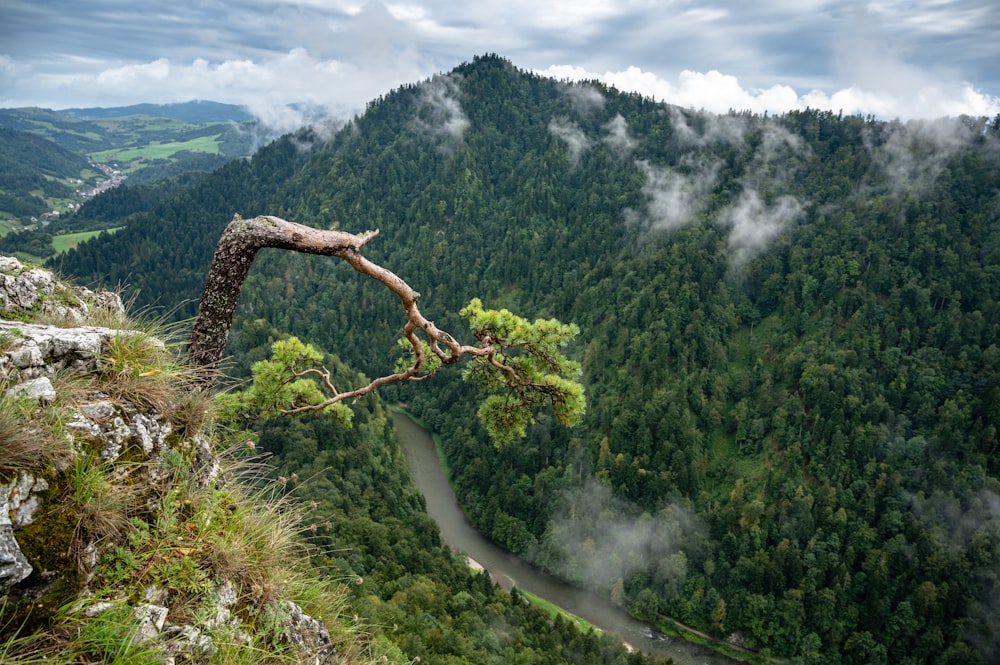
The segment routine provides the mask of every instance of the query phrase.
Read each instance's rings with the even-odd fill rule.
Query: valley
[[[310,509],[318,564],[344,578],[363,578],[355,600],[358,613],[408,658],[434,663],[571,662],[602,651],[612,663],[633,662],[609,637],[585,633],[493,592],[488,578],[474,575],[444,546],[410,477],[383,399],[401,403],[437,435],[457,501],[481,536],[561,580],[594,593],[646,624],[664,615],[772,661],[842,665],[996,662],[1000,614],[1000,119],[966,117],[905,123],[807,109],[772,117],[737,111],[718,115],[670,106],[597,83],[567,84],[524,71],[498,56],[480,56],[448,73],[387,93],[332,136],[308,128],[273,141],[244,158],[158,186],[133,180],[89,202],[91,218],[114,229],[51,259],[49,265],[87,284],[126,285],[137,307],[157,307],[179,322],[193,317],[216,241],[233,216],[275,215],[316,228],[380,232],[362,251],[419,289],[421,310],[441,327],[471,339],[459,311],[474,298],[528,318],[576,323],[581,332],[564,350],[580,367],[588,405],[580,424],[566,429],[545,409],[535,414],[524,435],[497,446],[478,415],[485,394],[450,367],[416,385],[392,386],[356,401],[350,427],[328,415],[261,418],[247,430],[283,477]],[[317,347],[343,387],[393,371],[403,322],[398,300],[335,259],[266,250],[257,259],[244,286],[227,352],[230,380],[245,386],[277,341],[294,336]]]

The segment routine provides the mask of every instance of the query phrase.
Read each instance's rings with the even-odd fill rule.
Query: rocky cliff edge
[[[129,328],[119,296],[67,285],[44,269],[26,267],[14,258],[0,256],[0,662],[128,663],[231,662],[359,662],[366,638],[340,618],[349,592],[343,585],[323,580],[307,568],[308,554],[298,541],[295,509],[265,484],[240,481],[250,466],[236,454],[221,457],[213,451],[224,445],[239,451],[239,442],[223,441],[212,424],[211,397],[195,391],[168,345],[149,332]]]

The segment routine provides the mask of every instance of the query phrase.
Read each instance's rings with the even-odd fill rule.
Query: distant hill
[[[7,237],[2,246],[7,252],[26,251],[25,258],[47,256],[48,236],[59,231],[87,231],[105,227],[102,221],[93,227],[91,217],[65,215],[97,191],[98,182],[113,171],[123,172],[134,186],[215,170],[233,159],[249,155],[255,147],[274,138],[240,107],[208,101],[165,105],[144,104],[127,107],[99,109],[71,109],[66,112],[40,108],[0,109],[0,230],[0,236],[15,230],[29,233]],[[114,196],[114,202],[102,202],[101,207],[122,211],[136,209],[136,205],[120,206],[122,200],[147,200],[146,192]],[[58,210],[60,217],[46,214]]]
[[[149,182],[191,171],[210,171],[235,158],[249,155],[255,147],[274,137],[240,107],[212,102],[190,102],[183,104],[162,105],[144,104],[127,107],[99,109],[71,109],[64,111],[29,107],[0,110],[0,127],[29,133],[48,140],[81,157],[99,163],[113,164],[130,174],[133,182]]]
[[[53,141],[65,149],[81,155],[94,151],[106,149],[111,143],[108,130],[101,125],[52,110],[32,107],[25,108],[0,109],[0,126],[34,134]]]
[[[211,102],[191,102],[186,104],[164,105],[144,104],[127,107],[100,109],[72,109],[61,111],[31,107],[0,110],[0,126],[32,133],[50,140],[70,151],[100,161],[128,161],[133,158],[146,158],[139,152],[147,146],[156,145],[154,158],[162,159],[182,151],[204,152],[233,157],[246,155],[261,141],[257,122],[239,107]],[[124,156],[107,154],[115,151],[126,151]]]
[[[0,127],[0,215],[6,217],[25,218],[40,215],[76,198],[76,191],[85,187],[92,187],[101,173],[90,167],[88,160],[46,139],[31,133]]]
[[[0,127],[0,174],[5,176],[24,169],[31,169],[40,174],[58,177],[79,177],[81,170],[89,168],[89,164],[87,159],[52,142],[29,132],[19,131]]]
[[[253,115],[249,113],[241,106],[210,101],[196,100],[183,103],[161,104],[145,103],[121,107],[108,107],[72,108],[60,110],[59,112],[83,120],[111,119],[138,116],[158,117],[197,123],[234,122],[249,122],[255,119]]]

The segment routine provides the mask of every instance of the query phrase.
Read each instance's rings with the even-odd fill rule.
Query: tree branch
[[[424,347],[416,333],[421,330],[429,339],[429,347],[444,364],[454,363],[463,355],[485,355],[493,349],[458,344],[450,334],[439,329],[421,314],[416,303],[418,295],[405,281],[390,271],[370,261],[360,254],[360,249],[378,234],[377,230],[357,234],[312,228],[273,216],[260,216],[249,220],[236,216],[221,235],[209,272],[187,348],[187,362],[201,371],[204,382],[211,384],[217,375],[231,328],[235,310],[243,284],[257,252],[264,248],[275,248],[325,256],[334,256],[346,261],[357,271],[378,281],[399,297],[407,320],[403,334],[414,350],[414,363],[407,370],[376,379],[369,386],[342,394],[338,401],[365,394],[386,383],[412,380],[418,376],[426,361]]]
[[[476,360],[465,376],[491,390],[507,388],[508,399],[491,396],[480,410],[480,417],[497,442],[523,435],[525,426],[534,420],[530,409],[547,402],[553,406],[557,420],[569,425],[579,420],[585,409],[583,386],[573,380],[579,373],[579,365],[563,357],[556,349],[577,333],[578,328],[553,320],[530,323],[507,311],[483,310],[477,298],[461,312],[469,321],[479,346],[464,345],[423,316],[417,305],[418,293],[396,274],[364,257],[360,251],[379,231],[369,231],[358,235],[337,231],[316,229],[271,216],[242,219],[237,215],[224,231],[216,249],[188,344],[187,361],[208,387],[217,377],[242,287],[257,252],[267,247],[341,258],[358,272],[373,278],[398,296],[406,318],[403,335],[413,355],[409,366],[342,393],[332,383],[328,370],[312,369],[292,373],[297,379],[315,373],[330,394],[313,395],[306,404],[291,402],[276,409],[288,414],[322,410],[344,401],[367,394],[386,384],[422,380],[433,374],[440,364],[451,364],[468,355]]]

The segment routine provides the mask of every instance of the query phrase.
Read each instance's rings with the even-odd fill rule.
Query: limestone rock
[[[70,430],[76,432],[84,437],[96,440],[101,436],[101,428],[95,423],[79,414],[74,414],[72,418],[65,423],[65,427]]]
[[[48,271],[41,268],[26,269],[15,257],[0,257],[0,309],[11,313],[24,312],[36,312],[51,317],[60,318],[72,324],[85,321],[89,315],[98,310],[104,310],[113,314],[120,314],[125,311],[119,295],[108,292],[94,292],[82,287],[69,287],[62,284]]]
[[[22,552],[14,534],[14,528],[20,528],[31,523],[40,504],[37,494],[48,489],[48,484],[45,480],[22,472],[18,477],[5,484],[0,483],[0,591],[25,580],[32,572],[32,567]]]
[[[218,650],[210,636],[202,633],[199,629],[192,625],[173,625],[168,623],[159,637],[164,644],[165,663],[169,664],[179,662],[185,662],[207,658],[213,655]]]
[[[43,404],[54,403],[60,410],[60,423],[75,455],[95,455],[118,475],[126,470],[129,512],[155,514],[162,509],[176,479],[178,459],[184,458],[194,488],[214,491],[228,482],[205,434],[196,434],[178,443],[179,457],[170,453],[171,422],[155,409],[119,402],[89,387],[77,388],[73,394],[57,395],[58,388],[71,382],[52,381],[58,375],[97,372],[100,359],[116,336],[135,333],[79,324],[96,307],[121,312],[121,302],[117,295],[72,288],[58,282],[49,272],[39,268],[27,269],[16,258],[0,257],[0,395],[24,396]],[[71,584],[82,616],[93,618],[114,607],[134,616],[140,625],[134,640],[145,642],[162,654],[162,663],[206,662],[218,651],[221,640],[250,647],[254,641],[236,608],[245,600],[232,582],[206,583],[204,604],[193,616],[171,616],[172,601],[169,583],[148,584],[135,604],[121,604],[135,595],[109,595],[94,603],[96,569],[108,548],[100,539],[74,540],[67,555],[66,539],[51,538],[56,528],[67,528],[61,521],[48,522],[54,511],[38,510],[49,495],[64,497],[71,474],[57,464],[46,470],[48,480],[14,468],[15,477],[0,480],[0,598],[16,603],[47,599],[57,586]],[[296,662],[329,665],[340,661],[326,627],[292,602],[257,599],[274,620],[284,645],[295,651]],[[61,546],[57,557],[28,560],[15,538],[20,534],[34,539],[24,547],[31,557],[50,538]],[[39,316],[69,322],[74,328],[21,322]],[[164,549],[164,556],[187,556],[188,549]],[[72,558],[72,573],[59,569],[60,562]],[[81,387],[96,383],[72,382]]]
[[[83,611],[83,615],[89,617],[95,617],[117,605],[113,602],[107,601],[99,601],[101,602],[96,602],[90,605]]]
[[[162,417],[138,413],[131,419],[130,426],[133,439],[137,441],[147,456],[151,456],[156,452],[163,452],[167,447],[165,440],[172,430],[170,423],[164,422]]]
[[[0,256],[0,273],[15,274],[20,273],[23,269],[23,267],[19,260],[14,257]]]
[[[149,640],[156,639],[160,632],[163,628],[169,611],[167,607],[146,603],[135,607],[134,614],[140,622],[137,638],[141,640]]]
[[[34,514],[39,506],[39,501],[36,495],[48,489],[49,485],[43,478],[37,478],[30,474],[22,472],[17,478],[6,484],[0,484],[0,526],[13,525],[19,528],[32,523]]]
[[[168,449],[166,441],[173,427],[158,414],[141,413],[130,407],[124,406],[120,407],[106,401],[100,401],[95,403],[78,407],[71,420],[66,423],[66,427],[76,432],[80,437],[102,444],[100,455],[106,461],[116,460],[128,443],[136,443],[149,458]]]
[[[300,652],[301,662],[317,663],[317,665],[335,662],[337,657],[329,632],[321,622],[305,613],[298,605],[290,601],[286,601],[282,604],[288,612],[288,618],[285,623],[287,640]]]
[[[19,384],[8,390],[8,395],[20,395],[36,402],[48,404],[53,402],[56,398],[56,392],[49,378],[45,376],[41,376]]]
[[[79,406],[77,410],[83,416],[89,419],[97,421],[103,421],[113,416],[115,412],[115,407],[113,403],[109,401],[100,401]]]
[[[0,347],[0,357],[7,362],[0,361],[0,380],[19,382],[42,376],[54,376],[58,371],[66,370],[83,373],[96,371],[99,357],[116,335],[133,333],[98,327],[88,326],[72,328],[62,328],[48,325],[30,324],[13,321],[0,320],[0,334],[6,342]]]
[[[30,310],[38,304],[39,294],[30,281],[4,274],[0,274],[0,307],[11,309]]]
[[[33,569],[22,552],[13,534],[13,527],[9,524],[0,525],[0,591],[20,582],[29,576]]]

